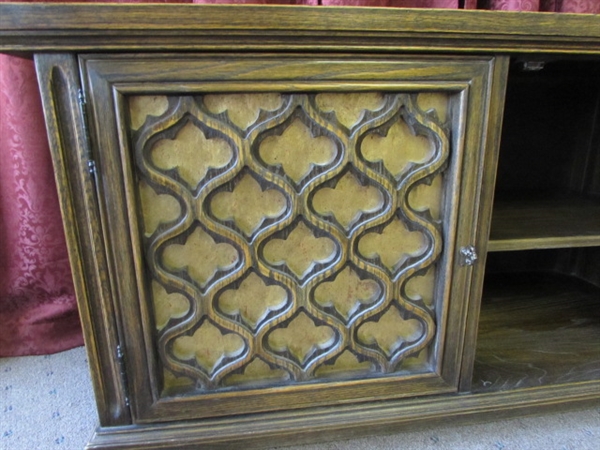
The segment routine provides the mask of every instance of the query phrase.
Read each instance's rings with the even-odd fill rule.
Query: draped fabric
[[[51,353],[82,345],[82,338],[61,218],[35,73],[32,61],[12,56],[0,55],[0,356],[13,356]],[[407,7],[487,9],[498,10],[600,13],[600,0],[441,0],[153,0],[124,0],[130,3],[151,2],[155,3],[256,4],[293,4],[298,5]]]
[[[44,125],[41,105],[31,61],[2,55],[0,59],[0,255],[0,356],[52,352],[80,345],[82,341],[57,197]]]
[[[600,14],[600,0],[486,0],[488,1],[479,2],[483,8],[495,10],[520,11],[534,11],[555,12],[578,13],[587,13]]]
[[[83,340],[74,291],[43,115],[34,66],[32,60],[0,54],[0,357],[53,353],[82,345]],[[131,4],[143,2],[132,0]],[[155,1],[162,4],[168,1]]]

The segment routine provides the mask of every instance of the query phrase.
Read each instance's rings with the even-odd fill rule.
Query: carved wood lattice
[[[442,250],[444,173],[449,155],[448,95],[437,93],[333,93],[284,95],[275,93],[190,96],[129,96],[130,122],[136,166],[143,243],[163,377],[164,395],[196,391],[209,391],[231,386],[261,386],[321,379],[381,376],[392,373],[423,373],[431,370],[439,305],[434,300],[438,259]]]

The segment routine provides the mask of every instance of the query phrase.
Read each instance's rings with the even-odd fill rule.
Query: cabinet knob
[[[460,264],[463,266],[470,266],[474,265],[478,257],[476,250],[474,246],[465,246],[460,248],[460,259],[461,257]]]

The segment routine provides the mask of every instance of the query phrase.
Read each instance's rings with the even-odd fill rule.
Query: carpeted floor
[[[97,420],[85,352],[82,347],[58,354],[44,356],[0,359],[0,450],[44,450],[48,449],[77,450],[82,449],[93,431]],[[454,427],[448,426],[412,432],[318,445],[287,447],[287,450],[470,450],[480,449],[501,450],[600,450],[600,405],[596,408],[564,413],[516,419],[476,425]]]

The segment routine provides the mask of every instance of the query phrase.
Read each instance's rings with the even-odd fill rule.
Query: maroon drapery
[[[41,106],[33,64],[30,60],[0,55],[0,356],[13,356],[51,353],[68,349],[83,344],[72,282]],[[325,6],[364,6],[486,9],[503,10],[568,12],[600,14],[600,0],[447,0],[161,0],[123,0],[132,3],[200,3],[221,4],[232,3],[318,5]]]

